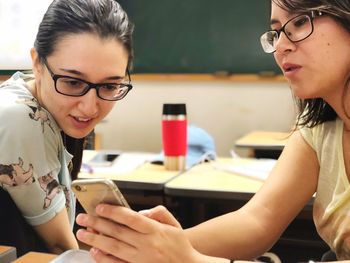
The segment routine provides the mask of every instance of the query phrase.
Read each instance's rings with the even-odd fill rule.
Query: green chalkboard
[[[259,40],[261,34],[269,28],[270,1],[266,0],[118,0],[127,12],[135,25],[134,40],[135,55],[134,68],[134,73],[214,73],[222,71],[232,74],[257,73],[265,71],[280,72],[274,62],[273,55],[263,53]]]

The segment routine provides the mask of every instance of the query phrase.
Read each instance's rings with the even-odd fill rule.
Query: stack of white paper
[[[106,161],[101,163],[90,161],[83,163],[81,170],[82,172],[93,173],[104,174],[102,173],[115,174],[125,174],[131,172],[135,170],[140,166],[147,162],[151,162],[159,154],[144,152],[119,152],[118,158],[117,156],[115,160],[108,162]],[[106,151],[102,153],[109,153]]]

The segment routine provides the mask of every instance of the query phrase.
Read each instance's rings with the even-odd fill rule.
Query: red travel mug
[[[187,137],[187,127],[186,108],[186,104],[170,104],[166,103],[168,104],[163,104],[162,127],[162,139],[164,155],[164,165],[167,170],[185,170],[186,168]]]

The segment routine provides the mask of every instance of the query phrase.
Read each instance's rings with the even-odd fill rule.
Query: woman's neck
[[[38,87],[37,82],[33,79],[31,80],[30,80],[26,83],[29,91],[30,91],[33,96],[34,97],[35,97],[37,101],[38,101],[41,106],[45,106],[44,105],[42,102],[42,98],[41,100],[40,93],[38,91]]]
[[[343,96],[341,96],[338,94],[333,94],[333,96],[329,97],[326,99],[324,99],[334,110],[338,116],[343,122],[344,124],[344,131],[350,131],[350,101],[348,102],[346,98],[344,100]]]
[[[36,84],[35,80],[30,80],[26,83],[28,88],[28,89],[32,94],[35,98],[37,98],[36,85]]]

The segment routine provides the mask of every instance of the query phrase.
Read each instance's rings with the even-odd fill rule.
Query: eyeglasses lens
[[[296,42],[301,41],[305,39],[310,36],[313,30],[312,20],[309,15],[300,15],[288,21],[280,30],[274,30],[268,31],[261,36],[260,40],[263,50],[267,53],[272,53],[276,51],[276,45],[282,31],[291,42]]]

